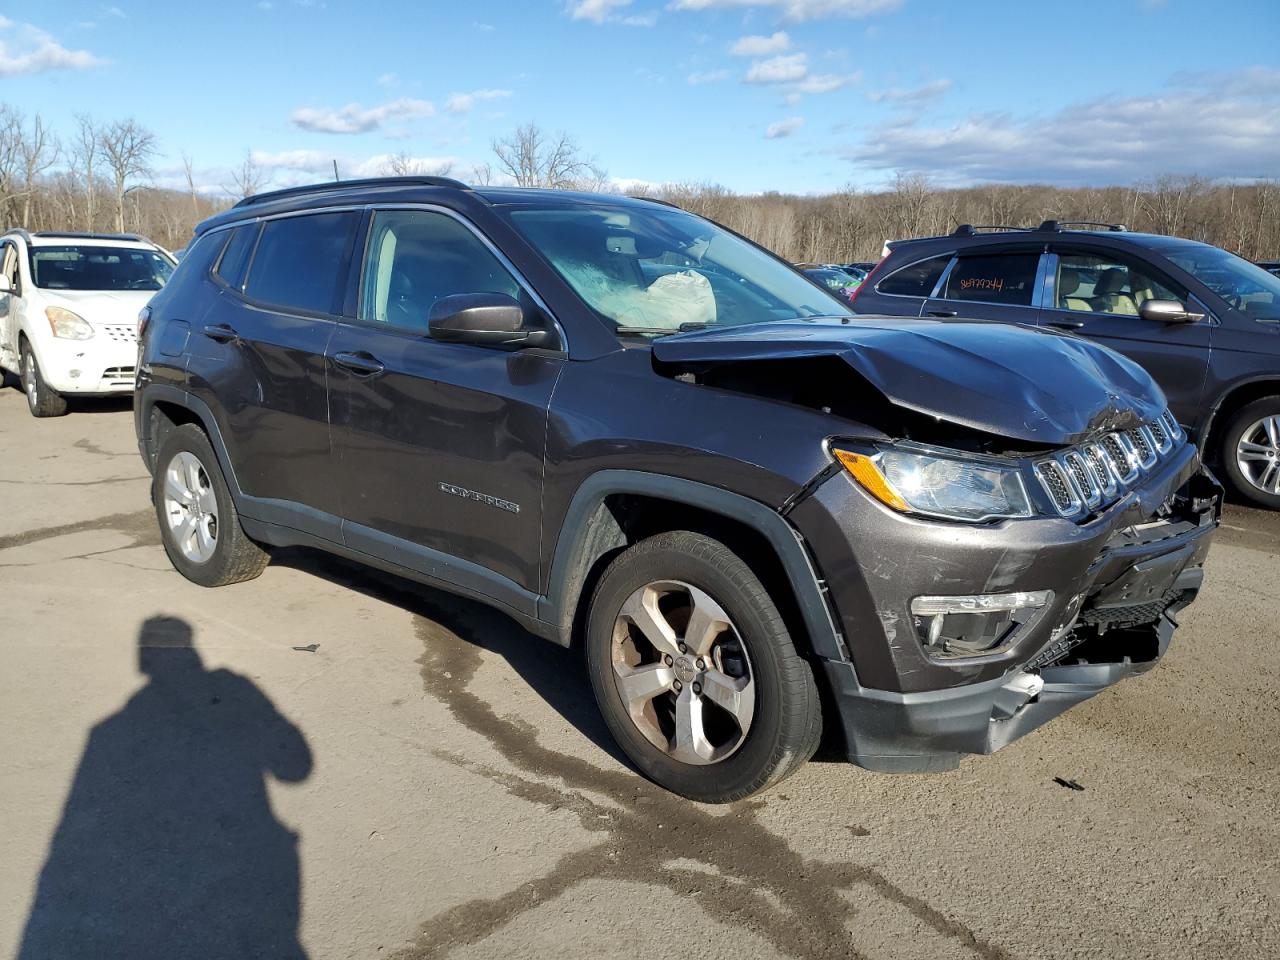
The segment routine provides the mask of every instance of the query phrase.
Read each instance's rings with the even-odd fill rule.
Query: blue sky
[[[1047,182],[1075,185],[1127,183],[1165,171],[1242,179],[1280,176],[1280,0],[1080,0],[1075,3],[920,0],[532,0],[493,2],[282,0],[210,3],[44,1],[0,8],[0,100],[67,132],[80,111],[102,120],[133,115],[159,137],[156,182],[178,183],[182,153],[190,156],[206,189],[229,183],[227,169],[251,152],[279,184],[325,177],[334,158],[344,176],[375,172],[388,154],[406,153],[427,163],[450,162],[462,178],[491,158],[491,141],[524,121],[569,133],[613,178],[651,182],[715,182],[740,191],[822,192],[848,184],[874,189],[900,171],[925,172],[942,183]]]

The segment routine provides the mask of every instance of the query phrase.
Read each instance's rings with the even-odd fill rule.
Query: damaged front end
[[[821,410],[839,421],[874,425],[872,429],[834,427],[827,444],[832,464],[782,508],[810,548],[850,656],[821,662],[837,705],[850,759],[873,770],[902,771],[948,769],[965,753],[990,753],[1120,680],[1150,670],[1168,648],[1180,611],[1195,598],[1220,508],[1222,491],[1166,408],[1160,390],[1140,367],[1094,343],[997,324],[858,320],[801,322],[672,337],[654,344],[655,363],[675,377]]]

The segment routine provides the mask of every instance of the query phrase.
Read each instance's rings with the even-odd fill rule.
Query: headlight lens
[[[1017,468],[979,460],[891,447],[866,454],[837,449],[833,451],[836,457],[864,488],[883,503],[897,511],[970,522],[1034,516],[1034,511],[1021,474]]]
[[[45,309],[46,316],[55,337],[76,340],[86,340],[94,337],[94,329],[90,324],[77,314],[62,307],[52,306]]]

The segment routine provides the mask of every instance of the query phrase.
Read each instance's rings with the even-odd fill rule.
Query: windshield
[[[803,271],[811,278],[838,292],[858,286],[858,281],[844,271],[833,268],[812,268]]]
[[[774,257],[711,223],[682,211],[653,204],[653,208],[602,204],[598,206],[517,207],[508,214],[513,223],[592,309],[622,333],[663,334],[715,325],[735,325],[821,316],[850,316],[849,309]]]
[[[1194,276],[1226,301],[1231,307],[1257,319],[1280,321],[1280,278],[1258,266],[1220,248],[1190,241],[1170,240],[1151,244],[1162,254],[1178,266]]]
[[[173,272],[173,264],[158,251],[136,248],[68,245],[31,247],[30,253],[32,282],[39,288],[83,291],[155,291],[161,288]]]

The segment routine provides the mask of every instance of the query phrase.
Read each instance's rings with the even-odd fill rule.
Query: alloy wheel
[[[194,563],[204,563],[211,558],[217,545],[218,523],[216,498],[208,474],[199,459],[189,451],[181,451],[172,458],[163,474],[163,498],[164,515],[174,542],[185,558]]]
[[[1267,494],[1280,495],[1280,415],[1270,415],[1262,418],[1250,426],[1243,432],[1237,445],[1236,456],[1237,465],[1244,478],[1255,487]]]
[[[33,409],[37,407],[39,401],[37,384],[36,380],[34,354],[28,349],[23,355],[22,370],[21,378],[29,403]]]
[[[714,764],[728,758],[742,745],[751,726],[755,707],[755,685],[750,658],[739,633],[723,608],[707,592],[682,581],[654,581],[635,591],[623,605],[615,621],[611,650],[615,688],[636,728],[653,745],[675,760],[694,765]]]

